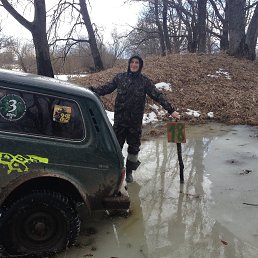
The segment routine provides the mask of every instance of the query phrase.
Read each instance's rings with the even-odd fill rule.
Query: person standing
[[[126,165],[126,181],[129,183],[133,182],[133,177],[132,172],[136,170],[140,164],[138,158],[138,154],[140,150],[142,129],[142,121],[144,113],[145,104],[147,95],[162,106],[171,116],[177,119],[181,119],[179,113],[175,111],[175,108],[167,101],[162,93],[155,86],[149,78],[141,73],[143,66],[143,59],[137,55],[133,55],[128,61],[128,68],[127,72],[117,74],[110,83],[99,87],[90,87],[89,89],[98,95],[103,96],[112,92],[117,89],[117,96],[115,100],[114,115],[114,123],[113,128],[121,148],[122,149],[126,140],[128,145]]]

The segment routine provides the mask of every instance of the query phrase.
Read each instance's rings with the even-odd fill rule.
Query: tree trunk
[[[225,18],[222,22],[222,26],[223,26],[222,30],[222,34],[220,42],[220,49],[224,51],[229,49],[229,41],[228,37],[229,33],[229,13],[228,0],[226,0],[225,13]]]
[[[168,53],[171,53],[172,51],[171,43],[169,37],[168,29],[167,18],[168,2],[168,0],[163,0],[163,10],[162,14],[163,20],[163,26],[164,38],[166,46],[166,49]]]
[[[31,32],[33,39],[33,43],[34,41],[36,55],[37,67],[38,74],[50,77],[54,77],[54,75],[50,57],[46,29],[46,15],[45,0],[34,0],[34,9],[35,7],[34,21],[30,22],[18,13],[10,3],[6,0],[1,0],[4,8],[22,25]]]
[[[245,9],[246,0],[230,0],[228,1],[229,5],[229,49],[228,54],[237,57],[243,56],[244,54],[245,31],[245,12],[244,7]]]
[[[250,60],[255,60],[256,58],[256,48],[258,33],[258,4],[257,4],[251,20],[247,31],[245,43],[245,47],[244,49],[245,53],[245,57]]]
[[[86,27],[88,34],[89,38],[89,42],[92,55],[96,71],[99,71],[104,69],[103,63],[97,46],[97,43],[95,35],[90,18],[87,8],[86,1],[84,0],[80,0],[80,6],[81,10],[80,11]]]
[[[197,24],[198,36],[198,52],[201,53],[205,53],[206,51],[206,25],[207,7],[207,0],[198,0],[198,20]]]
[[[193,22],[192,23],[190,28],[188,28],[188,37],[187,35],[188,41],[188,46],[187,48],[190,53],[196,53],[198,44],[197,39],[197,29]]]
[[[155,18],[156,24],[158,28],[159,40],[160,40],[161,52],[162,56],[165,56],[166,55],[166,51],[164,35],[163,32],[162,27],[159,20],[159,13],[158,4],[158,0],[155,0],[154,6],[155,8]]]
[[[39,75],[42,75],[50,77],[54,77],[54,73],[52,68],[51,59],[50,61],[49,47],[48,43],[47,36],[46,32],[40,32],[37,28],[33,30],[32,31],[33,41],[35,48],[36,56],[37,70]]]
[[[46,13],[45,0],[34,0],[35,14],[33,25],[31,31],[35,48],[37,65],[37,70],[39,75],[43,75],[51,77],[54,77],[54,74],[52,66],[51,61],[47,36],[46,29]]]
[[[220,36],[218,36],[220,40],[220,49],[226,51],[224,50],[228,50],[229,48],[228,33],[229,35],[228,28],[229,12],[228,1],[230,0],[224,0],[225,5],[224,10],[224,18],[223,16],[220,12],[220,11],[215,0],[209,0],[214,10],[217,17],[220,21],[222,24],[222,32]]]

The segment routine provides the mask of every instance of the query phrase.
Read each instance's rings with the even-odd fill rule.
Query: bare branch
[[[19,14],[9,2],[10,1],[5,0],[1,0],[2,4],[2,5],[16,20],[27,29],[31,31],[33,26],[33,23],[28,21],[29,20],[26,20],[23,16]]]
[[[70,37],[71,38],[60,38],[54,39],[56,40],[49,45],[53,45],[58,42],[63,41],[74,41],[76,43],[83,42],[87,42],[88,44],[90,40],[86,39],[78,39]]]
[[[209,1],[211,4],[217,16],[220,20],[222,22],[226,20],[221,16],[221,15],[219,11],[215,2],[213,1],[215,0],[209,0]]]
[[[250,5],[245,7],[244,10],[247,10],[257,5],[258,3],[258,1],[254,2],[254,3]]]

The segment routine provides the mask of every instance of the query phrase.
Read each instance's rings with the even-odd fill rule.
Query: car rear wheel
[[[31,193],[19,199],[12,205],[4,211],[1,217],[1,241],[6,251],[12,255],[28,255],[26,254],[41,256],[48,255],[59,252],[66,248],[71,246],[76,242],[80,229],[80,221],[76,210],[72,201],[65,196],[59,193],[44,191],[40,191]]]

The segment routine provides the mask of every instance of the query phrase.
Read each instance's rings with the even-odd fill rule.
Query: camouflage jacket
[[[114,123],[122,126],[131,127],[139,127],[142,125],[142,121],[144,112],[146,98],[146,94],[155,101],[157,102],[166,110],[171,114],[175,109],[167,101],[162,93],[158,90],[156,88],[152,81],[149,78],[142,74],[134,74],[126,72],[118,74],[114,77],[113,81],[107,84],[97,88],[90,87],[98,96],[103,96],[112,92],[117,88],[117,96],[115,101],[114,116]]]

